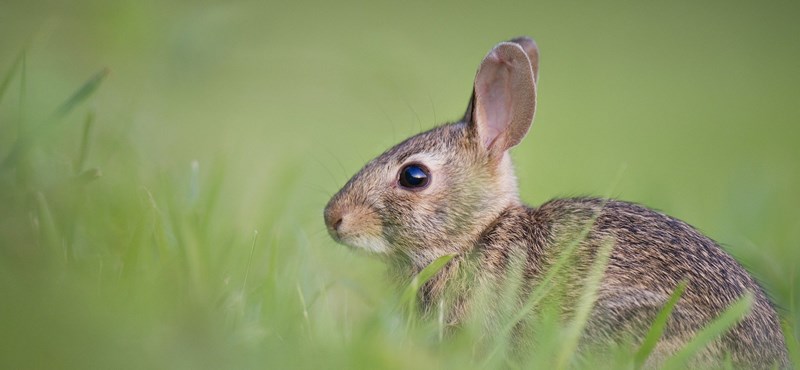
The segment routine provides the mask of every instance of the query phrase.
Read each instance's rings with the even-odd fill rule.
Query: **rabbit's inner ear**
[[[481,64],[475,80],[472,113],[467,115],[471,126],[475,128],[482,143],[492,154],[499,155],[520,142],[530,127],[535,112],[535,84],[532,66],[525,52],[519,44],[504,42],[496,46],[485,58]]]

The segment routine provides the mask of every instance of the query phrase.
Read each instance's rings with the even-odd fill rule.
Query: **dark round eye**
[[[419,164],[410,164],[403,167],[400,172],[398,182],[402,187],[411,189],[420,190],[428,185],[430,178],[429,170],[425,167]]]

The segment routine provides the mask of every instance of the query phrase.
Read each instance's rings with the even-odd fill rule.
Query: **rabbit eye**
[[[420,190],[424,188],[428,185],[430,177],[429,169],[419,164],[410,164],[403,167],[400,172],[398,182],[404,188],[415,190]]]

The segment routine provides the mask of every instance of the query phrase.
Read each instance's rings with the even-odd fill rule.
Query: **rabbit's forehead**
[[[436,172],[452,166],[457,166],[466,160],[463,148],[465,144],[465,137],[464,126],[461,122],[437,127],[411,137],[396,145],[368,163],[358,174],[354,176],[346,187],[351,188],[357,188],[363,192],[371,190],[382,192],[386,183],[395,181],[399,170],[408,164],[413,163],[421,164]]]
[[[450,157],[457,156],[459,152],[458,148],[462,146],[465,139],[464,134],[464,128],[463,124],[456,123],[438,127],[411,137],[397,145],[382,155],[378,160],[381,164],[389,166],[397,166],[413,162],[420,162],[424,164],[433,166],[438,165],[443,165],[448,162]]]
[[[412,154],[407,157],[406,160],[398,164],[401,166],[412,163],[417,163],[422,164],[430,168],[440,168],[446,165],[449,161],[448,156],[438,152],[420,152],[418,153]]]

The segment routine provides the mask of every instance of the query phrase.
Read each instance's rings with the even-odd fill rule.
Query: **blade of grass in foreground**
[[[793,328],[788,322],[784,321],[782,324],[783,332],[785,336],[786,340],[787,347],[790,357],[791,363],[796,365],[800,365],[800,342],[794,333]]]
[[[709,324],[694,336],[694,338],[664,364],[663,369],[685,369],[691,357],[701,350],[712,341],[717,338],[741,320],[751,310],[753,301],[753,294],[749,292],[744,295],[727,309],[715,320]]]
[[[583,291],[579,300],[575,315],[571,323],[566,332],[566,337],[557,361],[557,369],[564,369],[568,367],[570,361],[575,355],[582,334],[588,320],[597,297],[598,291],[610,258],[611,252],[615,244],[612,240],[606,240],[599,247],[594,261],[586,278]]]
[[[43,193],[37,192],[35,195],[36,204],[38,213],[38,221],[45,254],[49,254],[52,259],[60,259],[63,257],[63,253],[60,249],[61,237],[58,231],[54,217],[46,199]]]
[[[17,160],[29,147],[36,135],[40,134],[54,126],[58,121],[69,113],[78,105],[84,101],[96,91],[102,81],[109,73],[109,69],[103,69],[92,77],[86,82],[61,105],[54,113],[53,117],[45,122],[39,125],[25,135],[19,137],[8,155],[3,161],[0,168],[7,168],[14,164]]]
[[[401,297],[401,303],[406,304],[412,313],[416,303],[416,298],[420,288],[446,265],[451,260],[455,257],[455,254],[450,254],[439,257],[427,266],[414,277],[404,291]]]
[[[246,291],[247,280],[250,273],[253,258],[255,250],[256,243],[258,238],[258,230],[254,230],[250,253],[248,258],[242,285],[242,294],[244,295]]]
[[[659,312],[643,341],[642,345],[635,355],[634,362],[634,368],[640,370],[659,340],[666,326],[666,322],[686,288],[687,284],[685,280],[680,282],[673,293],[669,298],[664,306]]]
[[[0,83],[0,102],[2,102],[4,96],[13,77],[16,73],[22,63],[21,63],[24,58],[26,51],[22,50],[17,57],[9,70],[8,70],[3,78],[2,83]]]
[[[575,238],[560,252],[557,260],[553,265],[549,267],[545,276],[529,295],[523,307],[517,311],[516,315],[503,326],[500,333],[498,341],[483,361],[483,367],[487,367],[499,353],[501,353],[505,343],[502,339],[509,336],[516,325],[532,312],[558,283],[557,277],[567,266],[581,242],[585,240],[594,224],[599,213],[584,226],[580,234]]]
[[[109,69],[104,68],[89,79],[67,100],[54,112],[54,115],[57,119],[63,117],[73,110],[78,105],[84,101],[96,91],[100,84],[109,73]]]
[[[74,166],[74,173],[78,174],[82,172],[87,159],[91,144],[90,137],[94,121],[95,116],[93,111],[89,111],[84,122],[84,125],[81,140],[80,148],[78,156],[75,161]]]

